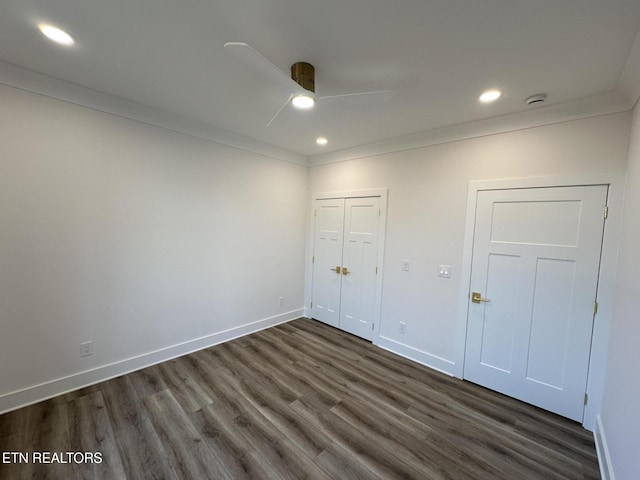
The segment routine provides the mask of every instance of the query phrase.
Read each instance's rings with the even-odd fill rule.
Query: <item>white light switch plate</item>
[[[451,266],[445,265],[439,265],[439,271],[438,276],[446,278],[450,278],[450,276]]]

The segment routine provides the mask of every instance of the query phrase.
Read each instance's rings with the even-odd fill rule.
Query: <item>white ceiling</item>
[[[623,72],[634,70],[627,65],[640,24],[640,0],[270,0],[0,0],[0,61],[238,134],[308,157],[418,132],[524,111],[524,99],[535,92],[548,94],[547,106],[607,94],[621,89]],[[387,103],[356,106],[331,102],[304,112],[293,112],[287,120],[266,128],[267,123],[288,97],[289,92],[238,61],[222,47],[228,41],[247,42],[285,72],[293,62],[306,61],[316,66],[316,91],[320,96],[389,88],[396,93]],[[77,45],[66,49],[46,41],[35,26],[44,21],[59,25],[76,37]],[[481,105],[476,99],[485,88],[502,88],[504,96],[492,105]],[[317,146],[314,139],[321,134],[330,140],[326,147]]]

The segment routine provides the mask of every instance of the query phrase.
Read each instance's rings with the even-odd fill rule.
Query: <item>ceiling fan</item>
[[[291,105],[299,109],[308,109],[313,107],[317,101],[327,101],[331,100],[348,101],[352,103],[362,103],[374,101],[386,101],[395,93],[390,90],[351,93],[338,95],[322,96],[315,96],[315,70],[312,64],[304,62],[294,63],[291,67],[291,75],[289,76],[248,44],[240,42],[228,42],[223,46],[226,50],[248,66],[268,77],[290,90],[290,95],[286,101],[266,125],[270,126],[281,113]]]

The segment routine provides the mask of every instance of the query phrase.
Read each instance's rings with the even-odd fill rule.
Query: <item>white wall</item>
[[[307,168],[8,87],[0,86],[0,412],[71,388],[232,337],[301,315],[303,303],[304,251],[307,208]],[[95,355],[81,358],[79,344],[93,340]],[[285,297],[285,307],[279,306],[279,297]]]
[[[624,178],[629,134],[630,113],[626,112],[482,137],[388,154],[312,167],[310,175],[311,193],[389,187],[389,198],[382,306],[379,344],[446,372],[457,373],[460,344],[457,329],[460,295],[465,286],[460,274],[462,266],[467,190],[470,181],[515,178],[555,177],[572,178]],[[606,346],[608,326],[605,312],[601,310],[597,331],[605,332],[599,338]],[[439,264],[452,265],[451,279],[437,277]],[[410,272],[401,271],[404,258],[411,261]],[[406,335],[398,332],[399,321],[406,322]],[[621,185],[617,184],[614,188],[619,203]],[[603,373],[603,362],[594,369]],[[604,267],[612,272],[614,261]],[[596,351],[594,356],[604,358],[602,351]],[[620,210],[613,200],[612,211]],[[602,382],[602,378],[596,378],[595,383]]]
[[[458,299],[464,287],[461,270],[467,188],[470,181],[507,178],[620,176],[625,175],[630,114],[614,114],[315,167],[308,172],[304,167],[0,85],[0,403],[0,412],[300,315],[302,303],[309,193],[389,187],[389,203],[381,334],[418,360],[451,373],[456,371]],[[638,265],[640,165],[640,121],[636,113],[628,182],[618,293],[602,421],[618,480],[637,470],[639,386],[635,343],[639,338],[637,317]],[[80,358],[79,343],[94,340],[94,356]],[[453,265],[451,280],[436,277],[439,263]],[[408,323],[405,336],[397,333],[398,320]],[[403,259],[411,260],[411,272],[401,271]],[[605,332],[609,332],[607,321],[595,329]],[[278,306],[279,297],[285,297],[285,307]]]
[[[614,311],[612,322],[603,401],[601,416],[601,435],[605,442],[599,446],[607,456],[610,478],[618,480],[637,480],[640,476],[640,295],[640,108],[636,106],[633,121],[625,197]]]

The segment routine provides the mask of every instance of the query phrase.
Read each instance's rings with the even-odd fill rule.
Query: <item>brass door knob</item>
[[[344,275],[348,275],[350,273],[347,268],[348,267],[342,267],[342,274]]]
[[[335,273],[340,274],[340,266],[336,266],[335,268],[330,268],[331,271],[335,271]]]
[[[473,303],[490,302],[490,300],[486,298],[482,298],[481,293],[477,292],[472,292],[472,299],[471,299]]]

